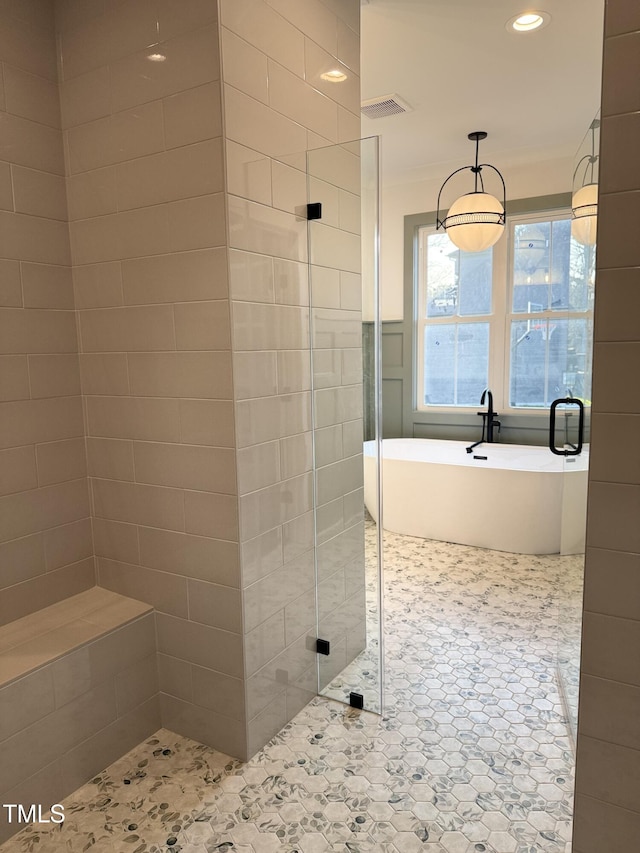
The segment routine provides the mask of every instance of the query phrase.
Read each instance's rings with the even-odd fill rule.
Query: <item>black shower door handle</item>
[[[553,454],[561,456],[576,456],[580,454],[583,446],[584,428],[584,406],[581,400],[571,397],[555,399],[550,408],[549,443],[549,448]],[[555,446],[555,432],[556,410],[559,405],[570,405],[577,406],[579,410],[578,437],[578,444],[570,449],[564,448],[560,449]]]

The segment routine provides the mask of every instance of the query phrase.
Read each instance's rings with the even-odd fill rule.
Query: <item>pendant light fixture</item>
[[[476,143],[475,165],[462,167],[451,173],[441,186],[438,196],[436,220],[436,230],[444,229],[455,246],[466,252],[477,252],[482,251],[494,245],[504,232],[505,224],[506,191],[504,179],[499,171],[490,164],[479,164],[479,143],[489,135],[483,131],[476,131],[468,134],[468,139]],[[474,176],[474,187],[473,191],[459,197],[450,207],[444,220],[440,218],[440,205],[442,193],[446,185],[455,175],[468,169]],[[502,186],[502,201],[485,191],[482,171],[489,168],[498,175]]]
[[[583,156],[579,161],[574,172],[573,180],[572,217],[571,232],[574,239],[584,245],[590,246],[595,244],[596,240],[598,199],[597,165],[600,157],[596,152],[596,144],[595,135],[600,126],[600,119],[594,119],[590,126],[591,136],[591,153]]]

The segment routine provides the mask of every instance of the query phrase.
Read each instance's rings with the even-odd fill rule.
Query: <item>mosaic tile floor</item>
[[[67,819],[62,826],[27,829],[4,845],[1,853],[105,851],[207,853],[230,851],[237,853],[369,853],[566,853],[569,849],[573,758],[555,681],[559,586],[582,569],[580,557],[525,557],[388,534],[385,538],[386,596],[385,600],[386,716],[354,711],[322,697],[315,700],[250,762],[243,764],[196,743],[163,730],[133,750],[65,801]]]

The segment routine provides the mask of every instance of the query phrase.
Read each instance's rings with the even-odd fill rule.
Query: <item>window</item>
[[[590,399],[592,319],[595,248],[581,245],[572,239],[570,214],[548,215],[509,218],[508,233],[493,248],[477,254],[458,251],[446,235],[429,226],[418,228],[418,271],[416,315],[417,347],[417,400],[419,409],[478,407],[482,391],[489,386],[500,409],[546,409],[555,398],[571,394],[586,401]]]

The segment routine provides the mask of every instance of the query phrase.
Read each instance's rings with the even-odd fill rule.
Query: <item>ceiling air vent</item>
[[[361,110],[362,114],[369,118],[374,119],[402,113],[410,111],[411,107],[401,98],[396,94],[391,94],[364,101],[361,105]]]

